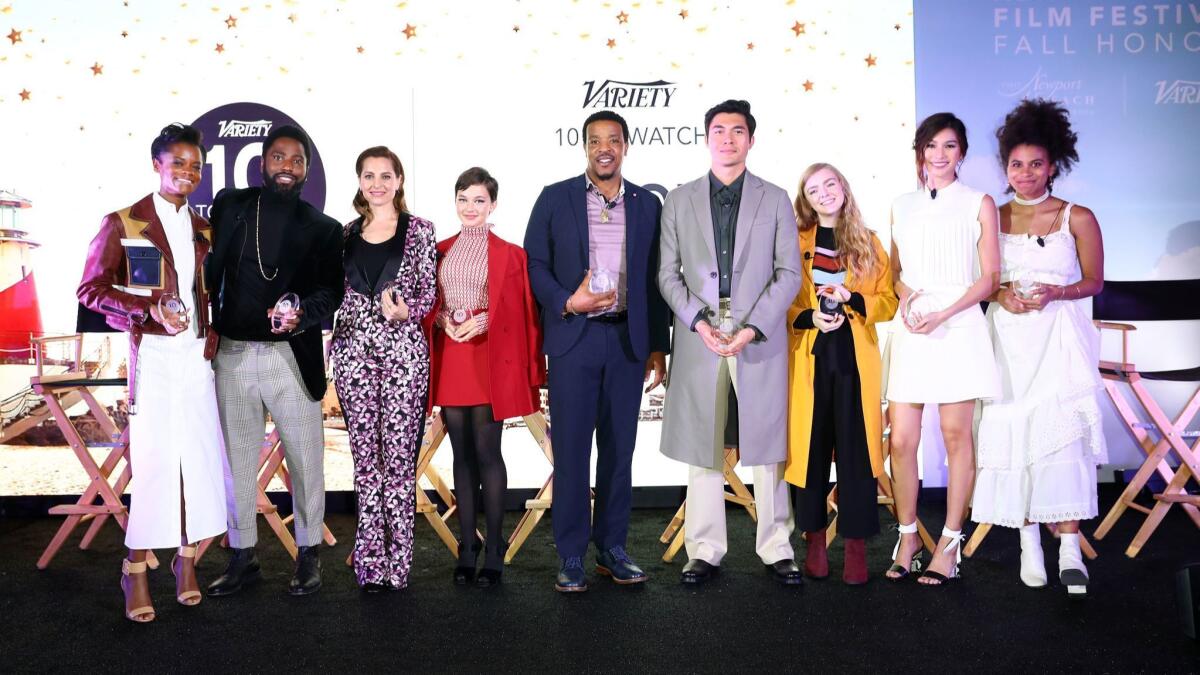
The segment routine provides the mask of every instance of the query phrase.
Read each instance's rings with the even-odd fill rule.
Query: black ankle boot
[[[476,579],[476,587],[489,587],[499,585],[501,582],[504,560],[508,547],[507,542],[502,542],[498,547],[486,546],[485,562]]]
[[[254,547],[238,549],[233,549],[225,572],[210,584],[207,588],[207,594],[212,597],[217,597],[231,595],[239,591],[245,586],[257,581],[261,578],[260,566],[256,556],[256,552]]]
[[[295,596],[300,596],[315,593],[321,586],[321,568],[319,556],[319,545],[299,547],[296,563],[295,573],[288,586],[288,594]]]
[[[473,544],[468,547],[463,548],[460,554],[457,565],[454,570],[453,580],[456,585],[465,585],[470,583],[476,579],[476,565],[478,561],[478,556],[481,549],[481,543],[477,539]]]

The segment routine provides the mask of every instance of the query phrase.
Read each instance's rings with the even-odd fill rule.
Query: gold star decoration
[[[26,89],[22,89],[22,90],[19,94],[21,101],[29,101],[31,96],[31,92]]]
[[[611,38],[607,40],[607,47],[611,49],[611,48],[615,48],[616,44],[616,43],[615,39],[611,39]]]
[[[406,26],[402,32],[406,37],[406,39],[411,39],[415,37],[417,33],[417,30],[415,26],[406,23]]]
[[[89,67],[92,71],[94,76],[98,76],[103,74],[103,66],[97,62],[94,62],[93,66]]]
[[[21,32],[13,28],[7,36],[8,39],[10,39],[11,43],[15,45],[18,42],[22,42]]]
[[[361,46],[357,46],[356,50],[358,54],[361,54],[365,52],[364,47]]]
[[[616,17],[620,24],[627,24],[629,16],[627,13],[622,10]]]
[[[803,84],[804,91],[808,92],[813,90],[814,83],[807,79]]]
[[[898,23],[893,26],[895,28],[893,29],[897,31],[901,30],[901,24]]]
[[[755,46],[753,42],[749,42],[748,44],[747,42],[746,48],[747,50],[752,51],[754,50]]]
[[[685,20],[688,18],[688,14],[689,14],[687,9],[681,9],[678,15],[679,15],[681,19]]]
[[[520,26],[518,25],[513,25],[512,30],[515,34],[520,32]]]
[[[877,58],[870,54],[863,60],[866,62],[867,67],[872,67],[876,65]]]
[[[122,38],[127,38],[129,33],[125,30],[123,30],[120,35],[121,35]]]
[[[223,43],[216,43],[214,50],[217,53],[222,53],[225,49]]]
[[[294,23],[297,19],[297,15],[293,13],[288,15],[287,20],[292,23]]]
[[[795,34],[796,37],[806,33],[806,24],[798,21],[796,21],[794,25],[790,28]]]
[[[236,28],[237,24],[237,18],[230,14],[225,20],[226,26],[230,29]]]

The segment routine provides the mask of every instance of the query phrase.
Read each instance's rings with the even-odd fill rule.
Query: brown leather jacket
[[[130,410],[135,411],[135,381],[137,350],[143,334],[167,335],[165,328],[150,318],[150,307],[156,304],[163,293],[181,294],[171,251],[162,225],[156,213],[152,195],[148,195],[129,207],[109,214],[103,219],[98,233],[91,242],[77,296],[83,305],[104,315],[108,324],[115,329],[129,333],[131,344],[128,372]],[[195,309],[193,318],[200,335],[206,339],[205,357],[211,359],[216,349],[218,336],[210,327],[208,288],[204,276],[204,262],[211,249],[211,231],[208,222],[189,208],[194,236],[195,276],[190,285]]]

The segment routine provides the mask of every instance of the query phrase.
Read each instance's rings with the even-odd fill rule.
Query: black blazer
[[[288,230],[283,245],[287,255],[281,256],[279,271],[284,286],[301,297],[303,316],[297,328],[288,338],[308,392],[314,400],[324,397],[326,382],[321,333],[322,323],[333,315],[340,305],[344,292],[344,280],[342,267],[343,227],[337,222],[301,199],[294,226]],[[213,250],[206,264],[206,273],[211,287],[213,326],[220,332],[220,313],[223,302],[225,264],[240,253],[233,243],[242,239],[242,233],[254,217],[254,210],[261,188],[222,189],[214,199],[209,218],[213,233]]]

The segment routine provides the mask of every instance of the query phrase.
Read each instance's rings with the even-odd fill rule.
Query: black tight
[[[486,524],[485,567],[499,569],[502,565],[504,499],[507,487],[507,474],[501,451],[502,422],[493,420],[493,412],[490,404],[465,407],[443,407],[442,411],[453,450],[454,458],[453,467],[458,519],[461,533],[460,563],[473,564],[475,553],[472,545],[475,541],[476,515],[482,500]]]

